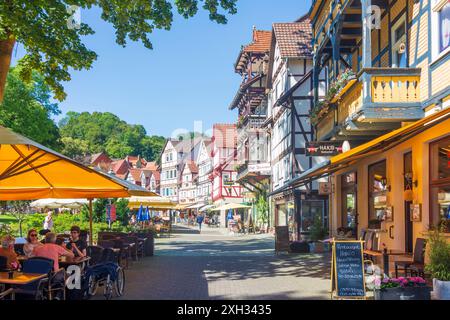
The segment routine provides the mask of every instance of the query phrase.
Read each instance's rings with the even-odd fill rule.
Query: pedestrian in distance
[[[52,211],[49,211],[44,221],[43,228],[45,230],[52,230],[53,226],[53,224]]]
[[[201,233],[201,228],[204,218],[202,214],[199,214],[197,217],[197,222],[199,226],[199,230]]]

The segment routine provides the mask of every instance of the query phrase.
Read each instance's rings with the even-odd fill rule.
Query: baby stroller
[[[118,259],[115,253],[112,249],[92,246],[93,247],[88,247],[88,255],[90,254],[92,263],[84,269],[85,271],[83,276],[82,283],[84,297],[88,299],[96,294],[100,286],[103,287],[103,293],[106,299],[109,300],[113,297],[113,291],[118,298],[124,294],[125,278],[125,273],[118,263]]]

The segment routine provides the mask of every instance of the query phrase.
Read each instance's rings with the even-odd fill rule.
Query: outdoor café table
[[[91,258],[87,256],[85,257],[76,257],[72,258],[64,256],[61,256],[58,261],[61,268],[66,268],[71,265],[82,265],[82,269],[84,267],[85,263],[89,261]],[[28,257],[22,255],[17,258],[19,262],[22,262],[28,259]]]
[[[401,250],[391,249],[384,249],[383,252],[383,265],[384,273],[389,276],[389,274],[390,256],[411,256],[411,254],[409,253],[407,253]]]
[[[15,285],[25,285],[40,279],[47,277],[47,274],[41,274],[25,273],[14,271],[12,280],[9,277],[9,273],[7,272],[0,272],[0,284]]]
[[[80,264],[83,270],[85,264],[92,258],[88,256],[82,257],[75,257],[73,258],[69,257],[63,256],[59,258],[59,266],[63,268],[66,268],[72,265],[76,265],[80,266]]]

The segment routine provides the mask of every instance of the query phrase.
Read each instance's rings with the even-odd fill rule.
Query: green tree
[[[62,145],[58,128],[51,117],[59,114],[60,112],[58,105],[50,102],[51,96],[51,91],[49,86],[44,83],[43,77],[33,72],[32,82],[26,84],[19,78],[20,68],[15,68],[11,68],[11,72],[9,73],[3,102],[0,107],[0,125],[10,128],[14,131],[23,135],[53,149],[60,150]]]
[[[56,98],[61,100],[66,97],[61,82],[71,80],[69,69],[79,70],[90,68],[97,57],[96,53],[88,49],[83,43],[81,37],[95,33],[85,22],[77,25],[71,9],[73,5],[78,6],[83,9],[89,9],[95,6],[100,8],[102,12],[101,17],[104,21],[111,23],[116,31],[116,42],[122,46],[126,46],[127,40],[140,41],[148,48],[152,49],[152,44],[149,39],[149,35],[156,29],[170,30],[173,19],[173,6],[170,0],[158,0],[154,1],[144,0],[125,1],[121,0],[64,0],[42,1],[18,0],[2,0],[0,4],[0,103],[3,98],[5,83],[14,45],[17,41],[23,45],[27,53],[20,63],[22,67],[21,78],[29,81],[33,69],[44,75],[45,81],[53,89]],[[236,13],[236,0],[174,0],[174,4],[179,14],[186,18],[192,17],[198,12],[198,4],[203,3],[202,7],[209,12],[209,18],[218,23],[226,23],[227,19],[224,14],[219,13],[220,8],[231,14]]]
[[[99,112],[95,112],[91,113],[87,112],[78,113],[74,112],[68,112],[66,116],[59,122],[60,131],[64,141],[72,144],[67,147],[67,155],[74,157],[78,156],[77,152],[88,153],[106,152],[110,157],[117,158],[122,158],[128,155],[140,155],[149,161],[153,161],[158,158],[165,142],[165,138],[157,136],[147,136],[145,128],[141,125],[132,125],[127,123],[112,113],[107,112],[103,113]],[[83,147],[76,150],[77,146]],[[84,149],[87,143],[87,150]]]
[[[23,224],[26,219],[28,211],[29,211],[29,205],[31,201],[8,201],[7,203],[10,208],[11,208],[10,211],[11,215],[15,218],[19,226],[19,236],[22,237],[23,235]]]
[[[267,200],[267,197],[265,192],[259,193],[256,201],[257,217],[259,224],[261,225],[267,225],[269,220],[269,204]]]
[[[74,159],[80,156],[84,156],[88,154],[89,150],[88,148],[88,144],[85,140],[69,137],[63,137],[61,140],[64,146],[61,152],[65,155],[69,157]]]

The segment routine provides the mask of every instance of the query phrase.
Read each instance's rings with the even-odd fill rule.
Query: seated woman
[[[1,239],[0,256],[3,256],[7,258],[7,267],[14,270],[18,268],[19,267],[19,263],[17,257],[17,255],[14,250],[14,244],[15,240],[14,237],[10,236],[11,235],[6,235]]]
[[[34,256],[34,249],[39,246],[40,246],[44,245],[38,240],[38,234],[36,230],[32,229],[28,231],[27,238],[27,242],[28,243],[24,244],[23,250],[26,256],[30,257]]]

